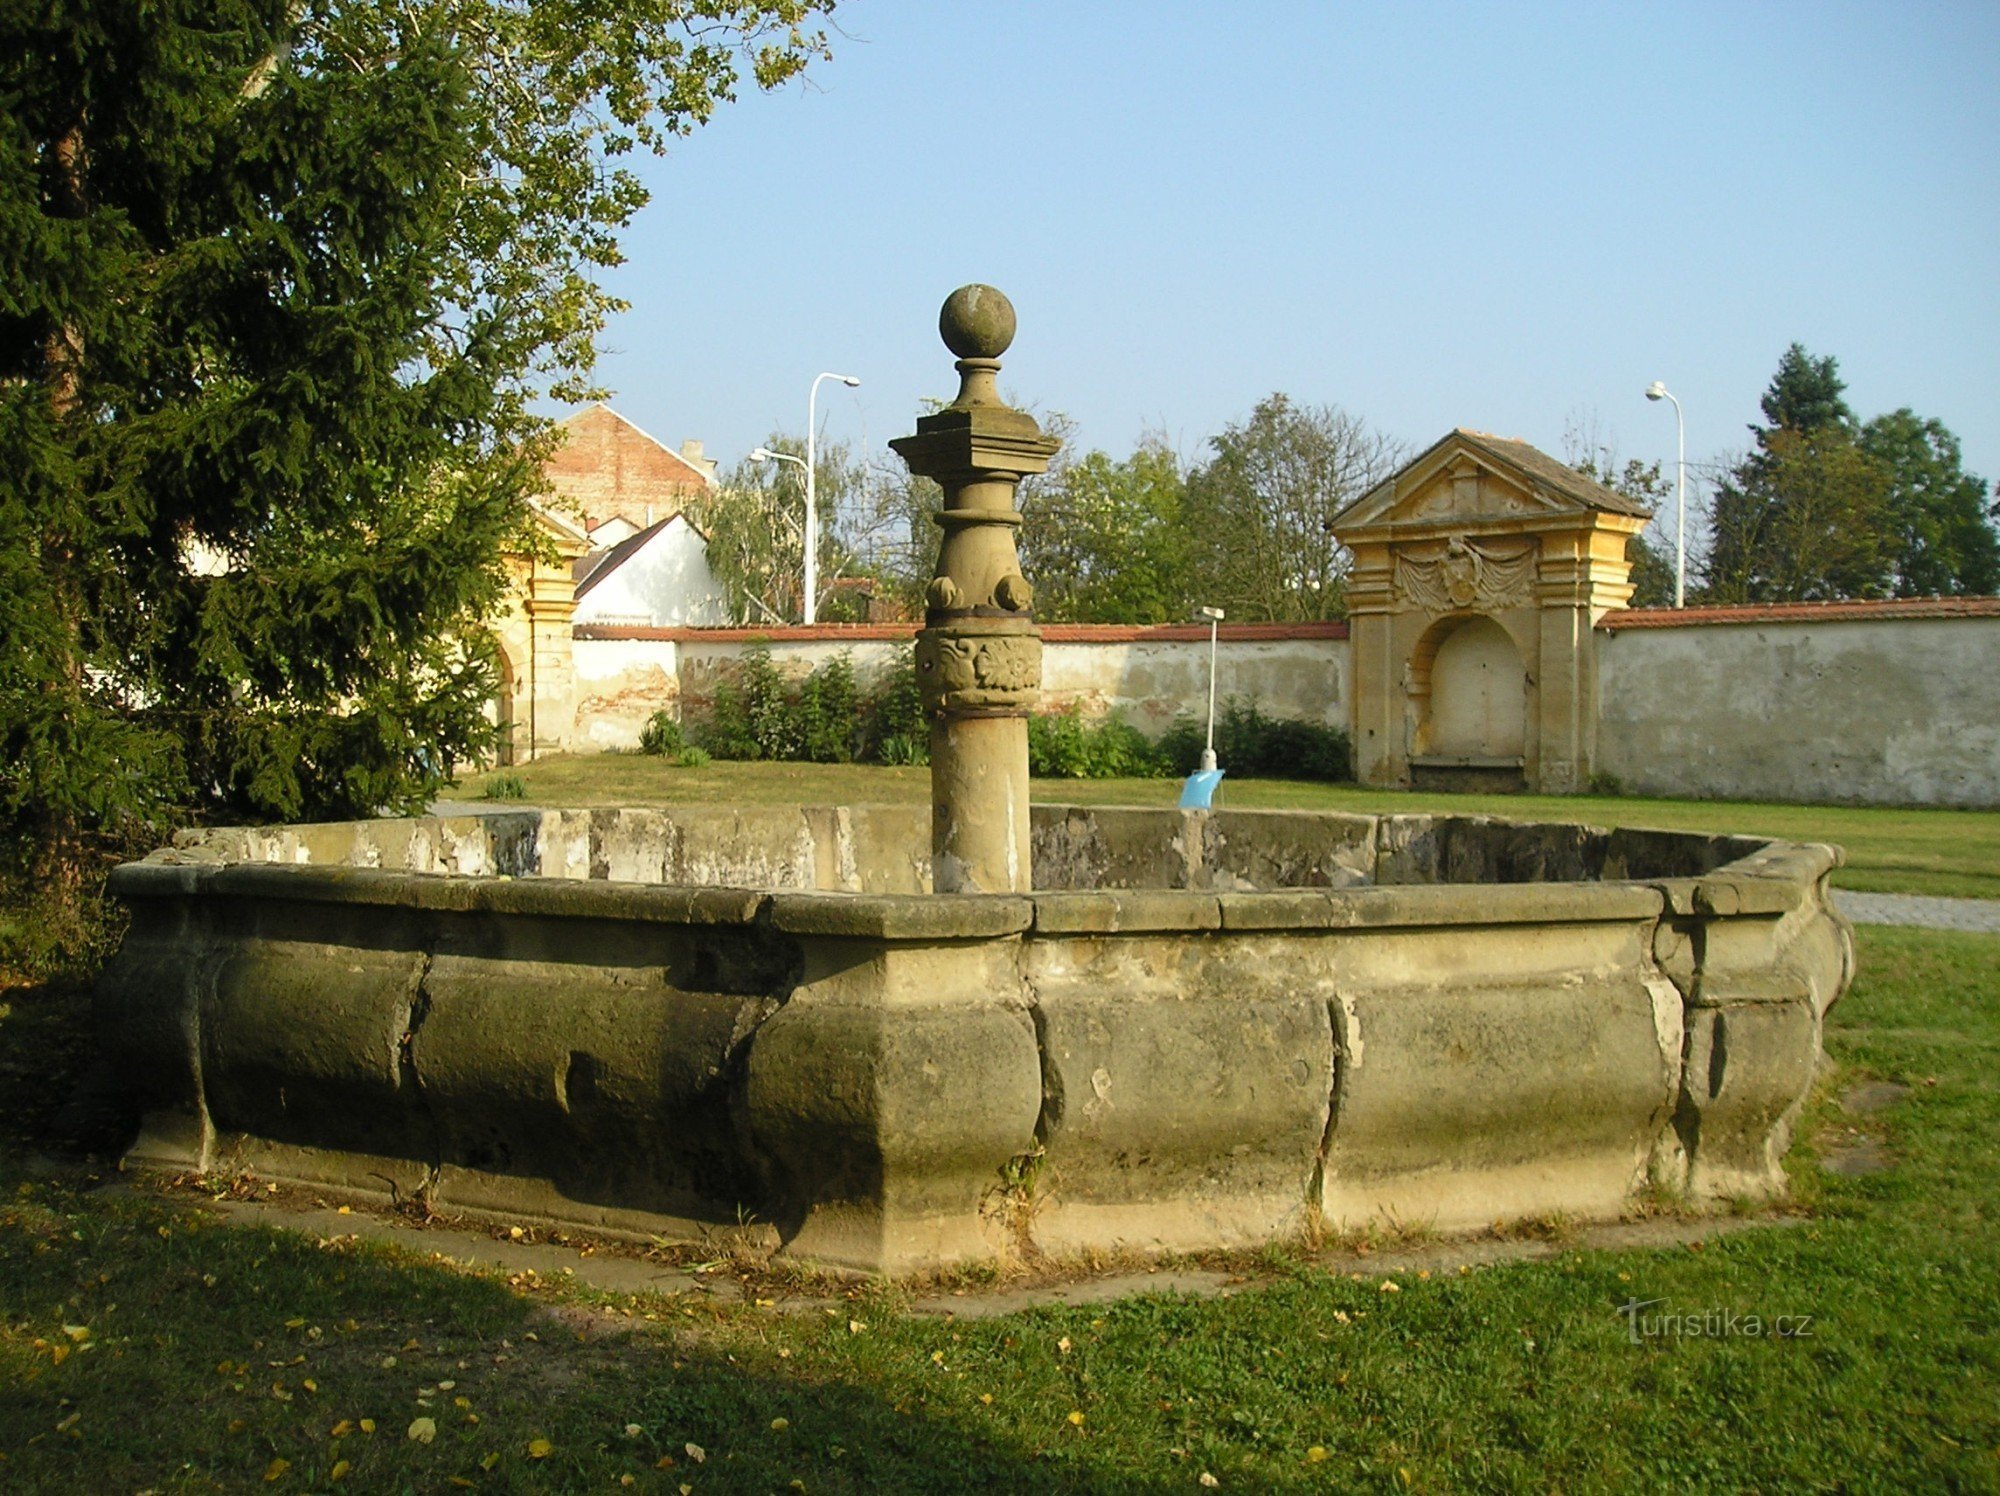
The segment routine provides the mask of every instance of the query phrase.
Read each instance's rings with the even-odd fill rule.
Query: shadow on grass
[[[0,1488],[12,1490],[278,1490],[451,1491],[644,1490],[866,1492],[985,1490],[1113,1493],[1163,1490],[1162,1483],[1093,1469],[1072,1429],[1053,1429],[1044,1450],[980,1428],[976,1416],[926,1406],[920,1391],[865,1388],[781,1357],[712,1308],[649,1300],[653,1321],[595,1313],[354,1242],[225,1225],[177,1200],[117,1189],[104,1156],[80,1152],[58,1123],[91,1050],[83,991],[18,987],[0,997],[0,1048],[8,1065],[0,1194]],[[409,1435],[419,1418],[433,1421],[429,1439]]]

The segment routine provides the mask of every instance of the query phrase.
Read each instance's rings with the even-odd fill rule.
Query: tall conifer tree
[[[301,818],[413,809],[486,740],[493,675],[476,628],[500,597],[502,550],[525,542],[547,426],[530,413],[537,395],[580,395],[610,300],[595,281],[643,192],[612,158],[688,130],[728,96],[741,66],[762,86],[790,76],[824,45],[802,26],[831,0],[630,0],[605,6],[570,0],[13,0],[0,15],[0,625],[0,851],[58,904],[72,903],[94,846],[152,833],[179,814]]]

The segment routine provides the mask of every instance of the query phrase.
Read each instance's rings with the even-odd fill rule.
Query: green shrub
[[[755,748],[754,759],[783,761],[802,758],[804,731],[794,702],[766,644],[757,643],[745,652],[736,680],[744,703],[746,731]]]
[[[801,756],[809,761],[823,763],[847,763],[855,760],[862,732],[859,717],[859,693],[849,655],[841,654],[813,672],[800,686],[796,706],[796,731]]]
[[[677,766],[685,768],[702,768],[712,763],[712,756],[701,747],[690,745],[681,748],[673,758]]]
[[[1092,779],[1122,777],[1156,777],[1169,772],[1168,762],[1153,743],[1115,712],[1098,723],[1084,721],[1080,705],[1074,703],[1060,712],[1031,716],[1028,725],[1030,774],[1036,777]]]
[[[877,677],[861,706],[861,759],[890,764],[921,765],[929,762],[929,723],[925,715],[913,658],[905,653],[890,670]]]
[[[849,655],[838,655],[793,686],[774,662],[768,644],[760,641],[747,649],[736,671],[718,681],[707,717],[695,728],[699,746],[716,759],[845,763],[869,756],[871,705],[863,700]]]
[[[665,757],[674,757],[688,746],[682,727],[669,710],[662,709],[651,716],[640,735],[639,748],[642,753]]]
[[[1347,781],[1352,779],[1351,748],[1347,733],[1322,723],[1266,716],[1255,704],[1232,697],[1225,702],[1216,722],[1215,743],[1219,765],[1233,776]],[[1162,736],[1159,745],[1176,774],[1184,775],[1197,770],[1207,735],[1203,723],[1183,716]]]
[[[898,734],[882,739],[876,746],[875,761],[891,766],[925,766],[930,760],[928,733],[921,736],[913,734]]]
[[[487,779],[481,791],[483,799],[495,801],[520,801],[526,797],[526,783],[520,774],[509,771],[494,774]]]

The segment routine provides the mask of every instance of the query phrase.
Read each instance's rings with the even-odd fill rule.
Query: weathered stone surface
[[[1786,1185],[1781,1160],[1790,1143],[1793,1126],[1812,1083],[1818,1052],[1817,1016],[1803,996],[1798,1000],[1703,1006],[1689,1010],[1687,1045],[1675,1126],[1687,1160],[1686,1192],[1695,1199],[1761,1199],[1783,1194]]]
[[[912,895],[849,896],[812,893],[784,893],[771,897],[772,919],[778,928],[792,933],[870,939],[979,939],[1027,930],[1033,919],[1033,905],[1028,899],[999,895],[924,896]]]
[[[1341,946],[1331,1012],[1339,1053],[1334,1116],[1325,1159],[1323,1197],[1326,1219],[1336,1229],[1386,1223],[1450,1231],[1557,1213],[1584,1218],[1615,1213],[1643,1180],[1654,1142],[1673,1108],[1683,1035],[1680,995],[1649,971],[1650,924],[1637,918],[1591,924],[1454,930],[1448,940],[1412,928]]]
[[[1648,1176],[1699,1201],[1771,1193],[1818,1054],[1820,1017],[1852,979],[1852,933],[1827,902],[1831,848],[1433,817],[1334,818],[1044,808],[1036,814],[1037,855],[1082,886],[1030,895],[922,896],[921,807],[766,811],[514,812],[390,823],[205,832],[112,877],[135,919],[99,990],[103,1029],[145,1123],[132,1162],[179,1171],[240,1165],[337,1189],[422,1193],[457,1212],[641,1236],[743,1232],[794,1254],[865,1271],[896,1272],[1023,1251],[1222,1246],[1283,1236],[1322,1212],[1337,1227],[1393,1223],[1451,1229],[1529,1215],[1613,1215]],[[1251,877],[1369,875],[1503,879],[1239,890]],[[624,880],[659,865],[788,887],[702,887]],[[1535,871],[1587,866],[1597,856],[1625,881],[1519,882]],[[504,866],[543,876],[450,874]]]
[[[896,1273],[968,1260],[989,1260],[1007,1249],[1006,1228],[981,1213],[1011,1162],[1031,1153],[1042,1095],[1034,1029],[1015,992],[1017,941],[1003,939],[945,950],[845,941],[810,948],[806,977],[790,1003],[759,1030],[749,1055],[746,1100],[750,1131],[768,1174],[770,1196],[790,1252],[822,1262],[876,1273]]]
[[[1375,880],[1377,817],[1326,813],[1275,811],[1215,811],[1196,821],[1203,831],[1201,866],[1210,887],[1229,891],[1358,886]]]
[[[1036,930],[1046,933],[1211,931],[1220,927],[1219,903],[1213,894],[1165,890],[1122,890],[1096,893],[1079,892],[1038,894],[1034,898]]]
[[[1035,996],[1044,1078],[1039,1157],[1017,1200],[1025,1230],[1042,1250],[1065,1252],[1088,1248],[1199,1249],[1269,1240],[1299,1231],[1307,1219],[1309,1189],[1327,1121],[1333,1056],[1322,961],[1301,963],[1299,951],[1234,945],[1230,950],[1161,933],[1127,937],[1038,941],[1029,946],[1029,982]]]
[[[1107,807],[1035,806],[1030,824],[1036,890],[1182,889],[1200,886],[1202,817],[1192,813]]]

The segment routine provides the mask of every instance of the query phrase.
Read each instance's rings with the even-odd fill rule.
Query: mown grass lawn
[[[1668,800],[1613,796],[1484,796],[1388,791],[1294,780],[1226,780],[1216,802],[1220,807],[1321,809],[1371,813],[1485,813],[1523,818],[1765,835],[1842,845],[1849,861],[1834,878],[1840,886],[1858,890],[2000,899],[2000,812]],[[506,772],[520,777],[528,803],[552,806],[649,805],[689,803],[760,804],[922,803],[929,791],[927,768],[716,762],[698,769],[677,768],[661,759],[634,754],[555,756]],[[1178,799],[1179,781],[1160,779],[1036,780],[1032,792],[1039,803],[1170,806]],[[449,792],[453,799],[480,799],[494,775],[472,775]]]
[[[81,1048],[74,995],[43,988],[0,993],[0,1132],[0,1489],[12,1491],[241,1491],[1156,1492],[1217,1490],[1994,1490],[2000,1475],[2000,937],[1864,928],[1861,979],[1830,1021],[1837,1091],[1868,1077],[1911,1087],[1897,1106],[1857,1119],[1821,1100],[1805,1129],[1873,1133],[1894,1165],[1870,1177],[1832,1177],[1795,1149],[1795,1192],[1811,1219],[1670,1250],[1568,1253],[1551,1262],[1361,1281],[1304,1257],[1270,1256],[1260,1285],[1215,1302],[1161,1297],[960,1322],[904,1314],[895,1290],[876,1290],[829,1313],[659,1298],[605,1304],[580,1333],[549,1313],[586,1301],[458,1273],[383,1250],[214,1223],[179,1199],[95,1190],[83,1164],[30,1168]],[[1647,1315],[1812,1316],[1805,1335],[1655,1336],[1633,1345],[1619,1304],[1658,1299]]]

